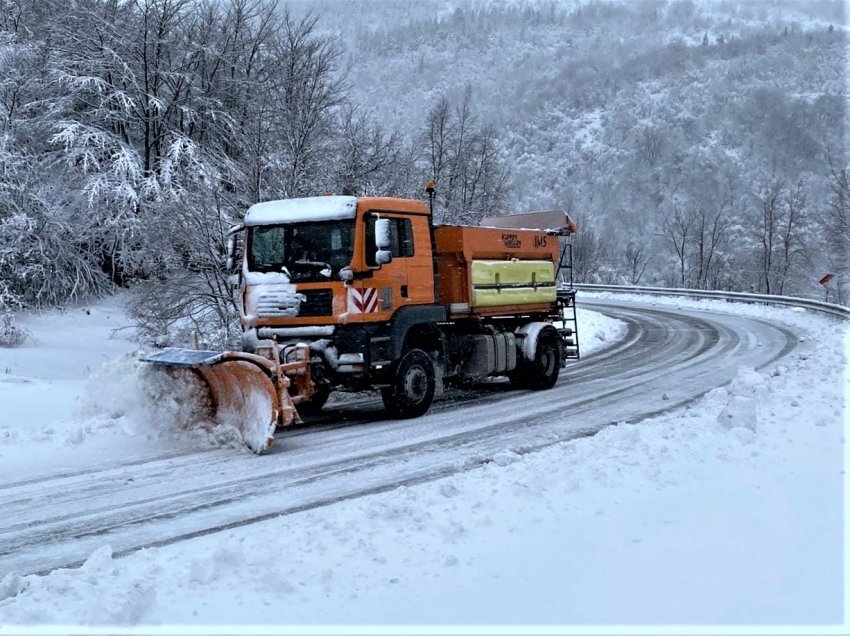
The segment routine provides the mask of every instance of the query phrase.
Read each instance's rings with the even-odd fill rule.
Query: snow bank
[[[99,300],[96,304],[71,307],[64,310],[52,310],[37,314],[21,314],[16,316],[16,323],[32,335],[23,345],[12,349],[0,348],[0,374],[44,380],[77,380],[85,377],[104,363],[138,348],[133,339],[135,331],[124,309],[124,295],[120,294]]]
[[[104,455],[119,458],[127,454],[123,439],[128,433],[128,422],[122,418],[120,400],[134,400],[134,391],[121,391],[114,382],[121,377],[109,378],[100,371],[104,364],[131,357],[138,347],[133,340],[134,332],[124,309],[122,295],[99,300],[96,304],[18,316],[18,322],[33,334],[23,346],[12,349],[0,349],[0,449],[0,479],[25,478],[57,466],[72,467],[99,461]],[[102,401],[102,408],[86,412],[87,396],[94,394]],[[160,447],[150,452],[163,452]]]
[[[148,457],[199,446],[230,446],[245,449],[238,432],[221,426],[211,430],[198,427],[208,422],[197,416],[197,410],[185,393],[187,385],[183,383],[165,383],[159,370],[138,362],[139,353],[123,305],[122,296],[102,299],[95,305],[33,315],[20,315],[17,320],[34,335],[27,343],[14,349],[0,349],[0,470],[0,482],[31,477],[60,467],[67,469],[100,463],[104,457],[117,461],[133,457]]]
[[[144,580],[127,579],[118,564],[112,557],[112,550],[106,545],[94,552],[82,566],[75,570],[56,570],[49,580],[29,578],[21,579],[10,573],[0,584],[0,599],[0,603],[8,603],[29,594],[44,599],[45,607],[32,606],[25,611],[27,618],[24,622],[38,624],[46,622],[45,609],[48,605],[54,608],[57,623],[112,626],[128,626],[136,624],[155,603],[157,596],[157,577]],[[65,611],[69,607],[76,607],[74,612]]]
[[[819,312],[799,307],[785,307],[765,304],[747,303],[708,298],[703,299],[674,296],[660,296],[613,292],[596,292],[581,290],[579,299],[592,300],[610,300],[616,302],[632,302],[645,306],[706,311],[732,314],[762,319],[770,322],[777,321],[800,330],[801,335],[811,332],[814,324],[835,325],[837,320]]]
[[[626,325],[621,321],[610,318],[595,311],[577,307],[578,337],[581,353],[585,356],[612,344],[626,335]]]

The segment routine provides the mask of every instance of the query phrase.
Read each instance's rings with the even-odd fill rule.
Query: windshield
[[[248,266],[250,271],[265,272],[284,272],[294,281],[317,281],[330,279],[338,275],[340,269],[350,264],[353,252],[353,222],[332,221],[283,225],[255,226],[249,229],[248,242]]]

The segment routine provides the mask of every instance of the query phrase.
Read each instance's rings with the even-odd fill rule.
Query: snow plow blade
[[[248,353],[228,351],[221,352],[168,348],[146,357],[142,361],[167,368],[173,377],[192,381],[200,394],[195,396],[199,405],[207,405],[212,421],[219,425],[232,427],[239,431],[246,445],[257,454],[262,453],[272,446],[276,427],[301,422],[288,392],[289,380],[280,371],[280,365],[264,357]]]

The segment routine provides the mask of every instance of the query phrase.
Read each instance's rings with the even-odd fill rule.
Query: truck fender
[[[518,350],[525,361],[533,361],[536,353],[537,343],[540,335],[545,328],[554,328],[550,323],[544,322],[534,322],[523,325],[514,331],[515,335],[518,340]]]
[[[447,319],[446,308],[439,305],[423,305],[402,307],[393,315],[389,325],[389,334],[392,350],[393,360],[399,360],[403,353],[403,346],[409,330],[414,327],[421,325],[434,326],[436,332],[436,324]]]

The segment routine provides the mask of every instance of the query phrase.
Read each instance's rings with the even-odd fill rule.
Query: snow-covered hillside
[[[29,625],[206,625],[211,632],[223,625],[352,624],[496,625],[659,624],[841,624],[844,590],[843,484],[846,476],[849,333],[845,325],[805,311],[654,298],[651,305],[737,313],[784,324],[805,340],[790,356],[760,371],[742,368],[734,381],[677,410],[644,421],[620,423],[593,435],[532,452],[506,446],[475,468],[442,479],[338,503],[113,559],[108,544],[97,548],[82,567],[29,576],[0,571],[0,634]],[[133,418],[141,406],[130,394],[133,371],[130,342],[110,331],[127,323],[116,303],[26,319],[36,343],[20,349],[1,349],[0,487],[40,474],[62,473],[79,466],[190,448],[200,442],[159,427],[147,435]],[[587,310],[579,314],[584,356],[591,357],[622,333],[619,323]]]
[[[814,242],[809,235],[828,222],[836,171],[846,164],[847,4],[838,2],[641,0],[600,2],[573,0],[490,2],[427,0],[418,3],[325,0],[307,5],[320,17],[319,28],[339,36],[350,61],[348,75],[352,100],[387,129],[415,135],[428,148],[429,122],[444,95],[455,110],[470,107],[473,122],[494,124],[499,155],[512,176],[503,206],[512,211],[566,207],[579,220],[581,257],[594,263],[578,270],[581,282],[637,283],[622,246],[642,246],[643,284],[765,291],[779,287],[751,275],[759,270],[763,204],[775,194],[783,201],[801,194],[807,227],[798,237],[785,286],[795,295],[818,297],[821,291],[815,283],[826,272],[844,272],[848,245],[833,246],[840,233],[831,228]],[[684,271],[678,276],[673,225],[678,214],[685,229]],[[709,284],[699,282],[705,259],[693,245],[714,244]],[[695,221],[693,215],[711,218],[712,232]]]

